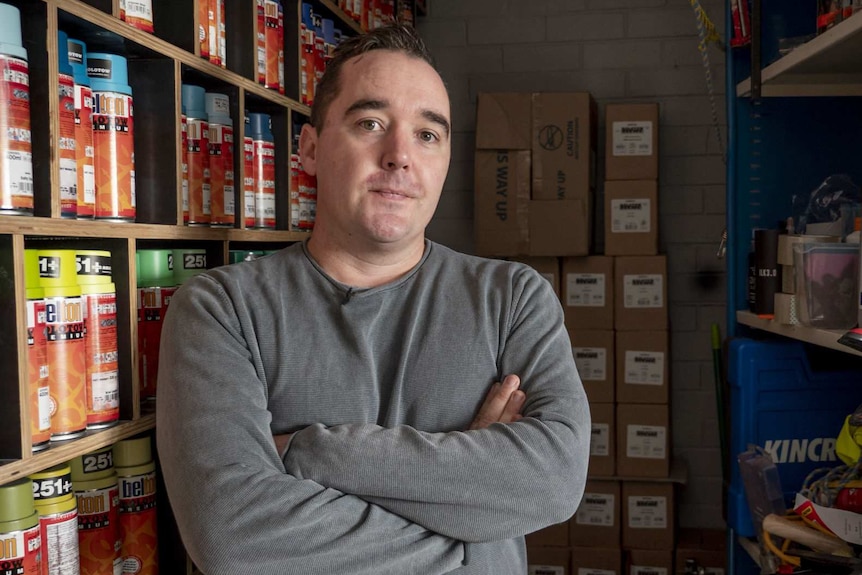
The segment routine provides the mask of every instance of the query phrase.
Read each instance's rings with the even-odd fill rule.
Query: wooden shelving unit
[[[862,352],[838,343],[838,340],[847,330],[828,330],[799,325],[787,325],[776,322],[771,319],[761,317],[746,311],[737,311],[737,321],[741,324],[779,335],[839,351],[853,355],[862,356]]]

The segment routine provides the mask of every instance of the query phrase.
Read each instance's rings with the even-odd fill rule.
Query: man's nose
[[[395,129],[391,129],[386,136],[382,158],[382,167],[387,170],[392,170],[407,169],[410,164],[410,134],[405,130]]]

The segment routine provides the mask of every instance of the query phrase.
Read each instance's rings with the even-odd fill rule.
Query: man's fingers
[[[509,375],[500,383],[493,384],[487,396],[469,429],[481,429],[487,427],[491,424],[503,420],[502,418],[507,418],[505,422],[512,421],[510,413],[516,404],[509,405],[513,395],[515,394],[520,383],[520,379],[517,376]],[[518,393],[523,395],[523,391]],[[522,405],[524,400],[520,400]],[[519,411],[519,406],[516,411]]]
[[[522,418],[521,411],[526,399],[526,394],[520,390],[516,390],[511,395],[498,421],[504,423],[510,423],[518,420]]]

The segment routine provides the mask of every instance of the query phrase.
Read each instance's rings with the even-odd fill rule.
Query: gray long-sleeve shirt
[[[575,366],[559,303],[546,280],[525,265],[464,255],[428,241],[424,256],[415,269],[392,283],[369,289],[352,289],[328,277],[300,243],[260,260],[215,269],[186,283],[175,295],[163,329],[157,400],[157,445],[170,501],[187,551],[206,574],[262,574],[523,575],[527,569],[522,535],[571,517],[580,501],[587,470],[590,421],[587,402]],[[511,372],[520,376],[527,399],[519,422],[466,431],[493,383]],[[282,461],[271,434],[294,432]]]

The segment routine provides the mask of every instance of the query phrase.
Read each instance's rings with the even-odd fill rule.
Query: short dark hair
[[[331,103],[335,98],[340,88],[341,69],[346,62],[355,57],[376,50],[392,50],[423,60],[436,70],[436,66],[430,53],[414,27],[405,24],[397,23],[378,28],[364,34],[345,39],[337,48],[332,59],[327,63],[325,73],[316,87],[311,113],[310,124],[319,131],[322,129],[326,114]]]

